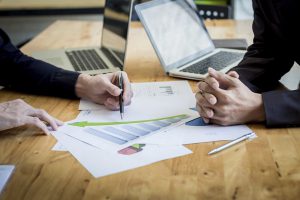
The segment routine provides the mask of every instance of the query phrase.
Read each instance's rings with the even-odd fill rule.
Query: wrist
[[[262,95],[257,93],[253,93],[255,94],[255,99],[254,97],[255,102],[255,106],[254,110],[253,115],[254,116],[253,121],[260,122],[266,121],[265,120],[265,113],[264,106],[263,102]]]
[[[87,98],[87,94],[89,93],[87,93],[89,86],[90,80],[90,76],[86,74],[80,74],[75,85],[75,92],[77,96],[77,97],[82,98]]]

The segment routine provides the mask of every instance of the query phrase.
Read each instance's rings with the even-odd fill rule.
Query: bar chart
[[[131,122],[118,123],[115,125],[104,125],[98,122],[99,126],[95,126],[95,123],[91,124],[93,126],[88,126],[83,128],[83,133],[88,134],[95,136],[99,139],[106,142],[117,145],[123,145],[127,143],[148,135],[154,132],[162,129],[172,125],[181,121],[189,117],[188,115],[177,115],[177,116],[148,120],[139,121],[135,121],[135,123]]]

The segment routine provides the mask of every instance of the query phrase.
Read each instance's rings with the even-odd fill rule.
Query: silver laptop
[[[44,61],[67,70],[76,71],[81,73],[94,74],[106,73],[123,70],[127,45],[127,39],[132,10],[133,0],[106,0],[104,11],[103,27],[102,32],[101,44],[96,47],[91,47],[53,50],[36,52],[32,54],[33,57]]]
[[[211,67],[217,70],[225,72],[238,64],[246,51],[226,49],[216,49],[199,14],[193,1],[181,0],[154,0],[152,1],[141,4],[135,6],[136,11],[141,21],[165,71],[170,76],[197,80],[201,80],[207,75],[208,67]]]

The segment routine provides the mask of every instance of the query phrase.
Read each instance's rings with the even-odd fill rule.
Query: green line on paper
[[[90,122],[86,121],[71,123],[68,125],[80,127],[93,126],[103,126],[114,125],[131,124],[135,124],[148,122],[152,122],[156,121],[172,119],[177,118],[181,118],[183,119],[188,117],[188,115],[183,114],[181,115],[172,116],[168,117],[160,118],[145,120],[132,121],[110,122]]]

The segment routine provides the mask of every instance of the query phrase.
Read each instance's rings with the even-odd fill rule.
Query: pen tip
[[[208,155],[211,155],[217,152],[218,151],[213,150],[209,152],[208,151]]]

